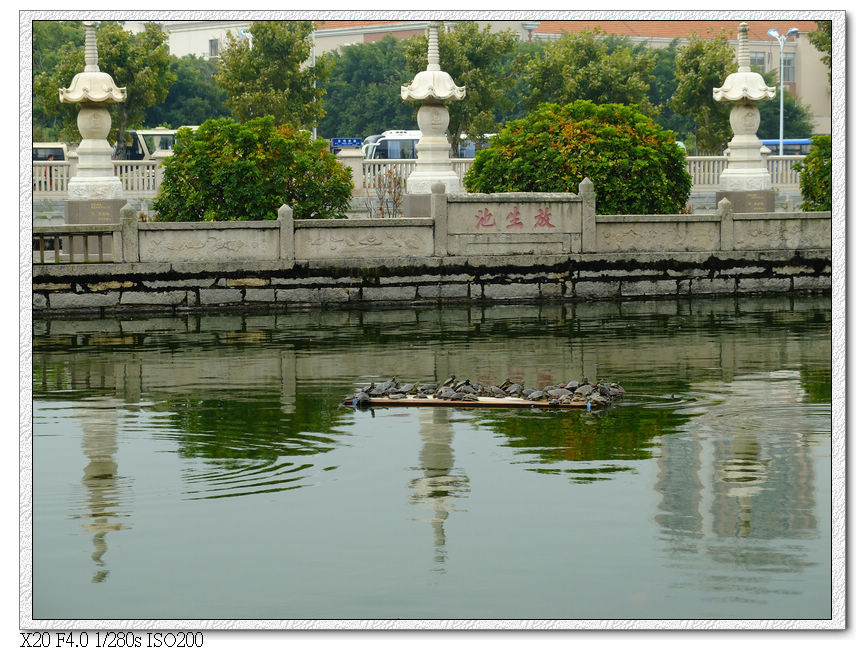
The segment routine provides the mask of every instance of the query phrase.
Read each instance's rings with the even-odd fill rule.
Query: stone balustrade
[[[216,308],[285,309],[334,303],[359,305],[476,300],[585,300],[800,291],[828,291],[831,287],[831,216],[829,212],[735,214],[725,200],[714,215],[596,215],[593,184],[585,179],[578,194],[431,194],[429,217],[390,219],[294,220],[291,208],[283,205],[275,221],[184,223],[138,222],[135,210],[128,206],[122,211],[123,223],[102,228],[111,240],[110,255],[100,264],[58,252],[34,251],[33,304],[35,312],[138,310],[192,310]],[[34,238],[68,237],[70,226],[35,227]],[[79,234],[89,234],[88,227],[77,226]]]
[[[125,198],[144,199],[155,198],[162,180],[162,171],[159,161],[114,161],[115,174],[121,178]],[[33,162],[34,199],[66,199],[69,177],[74,173],[67,162]],[[687,169],[692,178],[692,191],[713,191],[718,188],[720,175],[727,166],[726,156],[693,156],[686,158]],[[414,169],[416,161],[409,159],[390,160],[363,160],[355,196],[374,195],[375,176],[391,168],[400,178],[407,178]],[[768,168],[772,186],[780,190],[799,190],[799,174],[791,167],[797,162],[802,160],[805,156],[768,156]],[[461,183],[474,159],[451,159],[451,164]]]

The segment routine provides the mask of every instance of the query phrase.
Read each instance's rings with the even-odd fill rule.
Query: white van
[[[369,159],[384,159],[388,160],[399,159],[417,159],[416,146],[421,137],[421,130],[389,130],[381,134],[367,137],[362,147],[364,158]]]
[[[123,156],[123,160],[148,160],[159,159],[171,155],[178,129],[170,129],[163,127],[159,127],[152,129],[138,129],[126,131],[127,143]],[[197,130],[198,126],[183,126],[193,130]],[[117,148],[115,144],[115,153]]]
[[[45,162],[50,160],[57,161],[68,161],[68,149],[67,144],[60,142],[33,142],[33,162]]]
[[[391,130],[378,135],[369,136],[364,141],[362,148],[365,159],[417,159],[417,153],[416,146],[422,135],[420,130]],[[458,150],[457,158],[473,158],[476,151],[487,147],[489,139],[496,134],[484,134],[485,141],[481,144],[470,141],[463,133]]]

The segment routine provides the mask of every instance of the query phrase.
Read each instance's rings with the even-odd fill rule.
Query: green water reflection
[[[274,527],[273,537],[292,540],[302,530],[321,530],[321,535],[293,542],[311,568],[293,567],[293,579],[332,586],[319,601],[299,594],[287,611],[270,609],[283,598],[275,574],[242,586],[249,612],[215,575],[195,575],[214,595],[200,607],[178,595],[181,617],[313,617],[510,617],[745,616],[757,604],[758,615],[824,615],[828,584],[828,488],[826,467],[831,389],[830,310],[826,298],[772,299],[339,312],[131,319],[36,321],[33,340],[34,478],[35,566],[45,566],[35,603],[47,617],[84,611],[58,594],[57,580],[74,582],[79,561],[57,552],[71,533],[61,522],[73,521],[90,539],[88,576],[93,584],[129,589],[124,544],[112,548],[111,539],[146,541],[158,528],[150,513],[179,524],[203,503],[217,504],[220,520],[203,524],[206,538],[227,535],[224,521],[257,516],[250,526]],[[619,381],[629,392],[617,407],[592,413],[400,408],[358,412],[341,404],[344,397],[375,378],[438,382],[450,375],[497,383],[506,378],[538,386],[583,377]],[[560,566],[542,557],[528,558],[522,587],[484,565],[532,544],[535,534],[563,541],[585,530],[596,531],[590,566],[561,549]],[[631,536],[645,545],[630,561],[656,563],[650,573],[663,583],[669,605],[638,597],[619,609],[603,594],[610,571],[619,585],[639,582],[639,563],[630,572],[611,563]],[[90,593],[97,615],[159,614],[164,591],[155,584],[136,597]],[[506,515],[488,494],[493,484],[530,522],[503,542],[489,525]],[[342,598],[360,555],[369,566],[368,587],[383,595],[381,604],[362,605]],[[389,541],[362,542],[369,533],[342,528],[362,508],[369,530],[388,530]],[[441,582],[416,581],[429,556],[417,546],[418,524],[432,543],[432,570]],[[597,604],[574,594],[564,576],[576,570],[598,593]],[[549,601],[527,606],[519,595],[538,580],[548,581]],[[276,560],[270,551],[259,549],[240,562],[254,574]],[[481,575],[463,603],[452,594],[469,571]],[[303,526],[276,527],[286,513],[305,521],[318,511],[334,514]],[[571,530],[553,513],[577,503],[580,518]],[[337,548],[322,540],[353,538],[358,549]],[[486,534],[497,541],[494,549],[475,546]]]

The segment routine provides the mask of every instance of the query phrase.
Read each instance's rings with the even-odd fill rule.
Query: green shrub
[[[464,180],[468,192],[578,192],[578,185],[586,177],[595,185],[597,212],[603,214],[652,214],[679,213],[685,208],[690,194],[691,180],[686,168],[684,153],[676,143],[676,133],[663,129],[632,106],[617,104],[596,104],[581,100],[566,105],[542,104],[525,118],[508,123],[498,136],[492,139],[489,148],[478,153]]]
[[[813,148],[802,161],[794,164],[793,168],[800,173],[800,192],[803,199],[802,209],[806,211],[831,211],[831,136],[816,136],[812,138]]]
[[[309,133],[286,125],[275,127],[273,118],[268,116],[240,123],[228,118],[205,121],[196,132],[180,129],[173,154],[164,161],[164,178],[155,205],[161,221],[271,220],[276,218],[279,207],[285,203],[293,208],[295,218],[343,218],[351,198],[352,186],[351,172],[336,160],[323,140],[313,141]]]

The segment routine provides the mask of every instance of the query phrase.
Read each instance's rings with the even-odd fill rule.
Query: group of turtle
[[[352,403],[357,406],[371,405],[373,398],[385,398],[391,400],[397,400],[410,398],[431,398],[449,401],[478,401],[481,397],[504,398],[517,398],[534,402],[545,402],[549,407],[576,402],[590,403],[597,406],[604,406],[623,396],[625,391],[618,383],[602,380],[593,384],[585,377],[580,381],[574,380],[540,388],[528,387],[508,379],[499,385],[490,385],[472,382],[468,379],[458,380],[454,375],[440,384],[432,383],[401,383],[395,377],[388,381],[371,383],[352,398]]]

